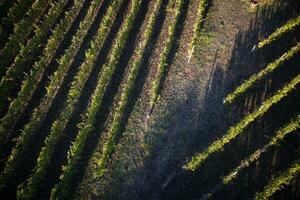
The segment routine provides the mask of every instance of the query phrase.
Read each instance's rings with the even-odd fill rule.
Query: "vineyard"
[[[126,199],[130,200],[151,199],[173,200],[214,199],[300,199],[300,1],[296,0],[49,0],[0,0],[0,195],[2,199],[92,199]]]

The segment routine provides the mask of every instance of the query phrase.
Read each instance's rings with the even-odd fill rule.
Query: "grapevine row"
[[[84,148],[85,142],[88,136],[89,131],[82,131],[82,129],[81,129],[78,134],[74,142],[72,142],[70,149],[68,152],[68,158],[67,163],[66,165],[62,167],[62,174],[61,174],[59,183],[54,186],[51,193],[51,198],[54,199],[58,199],[61,197],[66,197],[70,195],[71,190],[70,188],[72,184],[72,178],[74,178],[74,174],[76,171],[76,167],[81,157]],[[106,16],[104,20],[104,26],[109,27],[109,24],[111,24],[115,17],[116,13],[120,6],[122,2],[122,1],[115,0],[109,8]],[[104,31],[100,30],[99,30],[100,33]]]
[[[260,42],[259,41],[258,48],[261,48],[265,46],[270,44],[275,41],[283,35],[288,32],[293,30],[296,27],[300,25],[300,14],[298,17],[287,22],[285,25],[278,29],[273,33],[266,39]]]
[[[200,0],[199,3],[197,11],[197,18],[195,24],[194,23],[193,34],[192,39],[189,50],[189,61],[193,55],[197,40],[198,40],[198,36],[200,35],[201,28],[204,17],[205,12],[208,6],[208,0]]]
[[[288,123],[278,130],[275,135],[268,144],[264,145],[264,147],[260,149],[257,150],[246,159],[242,160],[240,165],[233,170],[227,175],[223,178],[223,183],[226,185],[230,183],[235,179],[242,169],[246,168],[247,167],[252,163],[258,160],[262,154],[267,152],[272,146],[276,146],[279,142],[283,140],[285,136],[294,131],[295,131],[300,128],[300,115],[297,116],[297,117],[293,119]]]
[[[300,173],[300,160],[297,160],[286,170],[282,172],[276,177],[267,185],[264,187],[263,191],[256,194],[255,197],[256,200],[266,200],[270,198],[276,191],[280,191],[284,186],[289,185],[294,178]]]
[[[77,137],[81,137],[89,134],[92,130],[96,121],[96,114],[100,108],[105,90],[110,81],[113,73],[118,63],[120,57],[124,49],[126,42],[129,37],[129,33],[132,29],[134,20],[140,8],[141,0],[134,0],[131,5],[131,9],[123,23],[121,30],[118,33],[116,40],[116,42],[113,47],[108,61],[103,67],[99,75],[97,85],[95,90],[92,96],[92,100],[90,106],[88,107],[86,117],[82,127],[81,127]]]
[[[95,124],[96,118],[96,114],[101,108],[103,98],[105,90],[107,87],[115,69],[117,67],[118,61],[125,46],[125,44],[128,39],[129,33],[133,26],[133,23],[137,14],[140,10],[141,0],[134,0],[131,9],[130,13],[126,19],[124,27],[118,35],[117,39],[118,43],[116,43],[112,51],[109,62],[105,66],[103,71],[100,77],[94,94],[93,95],[93,99],[91,105],[88,110],[87,118],[87,122],[85,124],[82,129],[82,134],[87,134],[89,133],[84,131],[90,131],[88,127],[93,124]],[[100,160],[97,160],[97,165],[99,169],[97,173],[96,171],[97,176],[101,177],[105,171],[104,169],[106,164],[107,158],[110,153],[111,148],[113,139],[108,135],[109,138],[105,143],[102,150],[102,154]]]
[[[41,123],[46,116],[47,113],[50,108],[51,104],[55,97],[60,87],[63,82],[64,77],[67,73],[70,66],[75,55],[82,43],[83,39],[86,35],[95,18],[100,7],[102,1],[94,0],[91,4],[86,15],[81,23],[80,22],[79,28],[72,40],[71,44],[64,54],[60,59],[58,68],[54,74],[50,78],[50,82],[46,88],[47,92],[40,103],[35,109],[31,119],[29,123],[25,125],[25,127],[21,134],[17,139],[17,143],[11,154],[9,158],[6,162],[5,168],[0,177],[0,188],[6,185],[7,182],[13,177],[15,168],[18,167],[18,162],[27,151],[32,141],[40,127]],[[32,195],[29,192],[28,196]]]
[[[18,21],[22,19],[19,19],[23,16],[30,7],[33,4],[34,0],[17,0],[13,5],[13,6],[9,8],[7,15],[7,16],[2,19],[2,24],[6,26],[13,27],[14,24],[18,23]]]
[[[65,13],[65,16],[54,29],[52,34],[48,40],[46,46],[43,51],[42,56],[40,56],[39,61],[35,62],[31,71],[30,75],[26,76],[22,83],[21,89],[18,94],[16,98],[10,103],[8,111],[5,116],[5,117],[1,119],[0,128],[0,149],[3,149],[10,139],[10,135],[14,128],[19,118],[21,117],[33,94],[37,90],[38,84],[42,79],[45,70],[50,63],[69,29],[70,29],[72,24],[78,15],[84,2],[79,0],[75,0],[74,4],[70,10]],[[0,152],[4,152],[2,150]]]
[[[230,128],[224,136],[211,144],[206,150],[193,156],[190,162],[183,166],[184,169],[193,171],[197,169],[210,155],[216,152],[221,151],[225,144],[229,143],[232,140],[242,133],[244,129],[250,125],[253,121],[262,116],[274,105],[276,104],[282,99],[290,93],[300,82],[300,74],[299,74],[289,83],[279,90],[271,97],[262,103],[261,106],[252,113],[246,116],[238,123],[234,126]]]
[[[125,110],[129,103],[129,99],[131,94],[132,94],[136,78],[140,69],[142,60],[143,53],[147,47],[151,42],[151,38],[154,32],[154,26],[158,16],[160,8],[162,4],[163,0],[157,0],[154,10],[150,17],[149,22],[146,28],[143,38],[145,38],[141,44],[136,51],[137,51],[137,56],[133,63],[128,75],[127,81],[121,93],[120,99],[118,105],[114,114],[112,124],[106,138],[107,139],[102,148],[101,158],[97,160],[98,167],[98,171],[97,176],[101,177],[105,172],[107,163],[109,159],[110,155],[113,151],[115,146],[115,140],[116,136],[120,130],[122,120]]]
[[[22,18],[27,11],[32,5],[34,1],[35,0],[10,0],[8,1],[6,0],[2,2],[0,2],[0,17],[1,21],[0,30],[0,48],[2,49],[4,45],[7,41],[11,32],[13,31],[14,25],[18,23]]]
[[[184,4],[184,0],[176,0],[176,5],[174,13],[175,17],[174,23],[171,24],[168,31],[168,36],[164,50],[160,57],[158,65],[158,69],[155,80],[154,81],[151,88],[150,95],[150,108],[154,108],[153,107],[157,100],[163,83],[162,83],[165,76],[166,76],[167,70],[169,66],[169,59],[168,59],[176,43],[176,29],[177,29],[179,25],[180,17],[182,15]]]
[[[286,62],[291,59],[297,54],[300,52],[300,43],[297,44],[297,45],[291,48],[288,52],[284,53],[281,57],[270,64],[264,69],[262,70],[258,73],[253,75],[248,79],[245,81],[237,88],[224,99],[224,103],[232,103],[236,98],[247,90],[256,82],[260,80],[268,74],[272,72],[276,69],[281,66]]]
[[[4,20],[2,19],[6,17],[9,11],[9,9],[10,9],[14,6],[15,6],[17,5],[13,3],[16,3],[16,0],[15,1],[13,0],[12,1],[0,0],[0,21]],[[0,27],[1,28],[1,25]],[[1,32],[1,29],[0,30]]]
[[[9,41],[6,43],[4,47],[0,53],[0,77],[2,77],[5,73],[7,69],[6,67],[11,63],[21,47],[25,44],[29,35],[34,29],[46,10],[49,4],[51,4],[53,8],[52,0],[37,0],[32,6],[31,8],[26,14],[28,17],[23,18],[19,23],[15,25],[14,29],[14,33],[9,37]]]
[[[84,87],[84,86],[90,75],[101,48],[105,40],[108,35],[109,31],[118,9],[123,1],[115,1],[111,6],[103,22],[100,26],[101,27],[95,36],[93,41],[91,43],[90,48],[86,52],[86,58],[80,67],[80,69],[75,76],[74,80],[71,84],[71,87],[66,100],[64,104],[64,107],[60,115],[56,121],[52,125],[50,133],[46,139],[45,145],[42,149],[39,155],[37,165],[33,174],[30,178],[28,182],[28,186],[18,192],[18,196],[24,197],[28,198],[28,194],[33,194],[37,191],[38,187],[44,179],[48,168],[51,161],[54,157],[54,150],[58,143],[62,139],[64,131],[68,122],[71,117],[75,107],[74,107],[78,101]]]
[[[8,69],[5,76],[2,79],[0,83],[0,110],[3,108],[12,94],[14,88],[18,86],[23,77],[24,70],[26,63],[33,60],[32,54],[37,50],[44,37],[46,36],[48,31],[52,25],[56,22],[56,20],[63,11],[68,1],[69,0],[62,0],[57,2],[49,9],[48,13],[45,18],[45,21],[41,25],[36,27],[35,32],[35,36],[30,40],[28,42],[26,46],[22,46],[19,55],[15,59],[12,65]]]

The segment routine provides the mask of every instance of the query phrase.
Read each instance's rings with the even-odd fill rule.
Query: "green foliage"
[[[20,48],[24,45],[28,38],[29,34],[33,31],[40,19],[43,15],[48,6],[48,5],[52,3],[52,0],[37,0],[32,6],[31,8],[26,14],[28,17],[23,18],[21,21],[16,24],[14,28],[14,32],[9,38],[9,40],[5,45],[1,52],[0,57],[0,76],[2,77],[5,72],[7,67],[9,63],[13,61],[13,59],[18,52]]]
[[[39,46],[42,41],[46,36],[48,31],[52,25],[56,22],[56,20],[63,11],[68,1],[69,0],[63,0],[57,2],[49,9],[48,14],[44,17],[45,19],[43,23],[39,25],[37,25],[35,31],[35,35],[26,45],[21,47],[19,55],[15,59],[12,65],[8,69],[5,76],[2,79],[0,83],[0,111],[4,107],[8,99],[12,94],[14,90],[13,89],[17,87],[21,80],[22,79],[24,70],[26,63],[33,60],[32,54],[37,51]]]
[[[39,49],[41,43],[64,9],[69,0],[48,1],[44,0],[15,0],[17,1],[2,21],[5,25],[15,27],[14,32],[10,37],[4,48],[0,53],[0,76],[5,74],[0,83],[0,110],[4,107],[10,97],[13,90],[23,78],[23,74],[26,63],[33,60],[31,54]],[[18,187],[17,199],[33,199],[50,172],[50,167],[55,157],[55,150],[60,142],[64,139],[66,126],[72,115],[86,83],[92,72],[97,58],[114,22],[117,13],[124,0],[111,0],[109,4],[106,14],[103,18],[98,30],[85,54],[85,58],[73,80],[65,102],[59,116],[52,125],[50,133],[47,137],[37,159],[37,164],[30,177]],[[72,199],[73,180],[83,155],[87,140],[93,131],[97,120],[97,114],[102,109],[104,95],[115,71],[119,64],[121,56],[126,49],[125,45],[129,39],[129,35],[133,28],[135,19],[140,11],[142,0],[133,0],[129,11],[118,33],[108,59],[98,76],[96,88],[82,122],[78,124],[79,132],[69,149],[67,157],[67,162],[63,167],[59,182],[52,188],[50,199]],[[65,51],[58,61],[58,68],[50,78],[50,82],[46,88],[46,93],[39,104],[34,110],[30,120],[25,126],[21,134],[16,140],[16,145],[5,164],[5,168],[0,175],[0,190],[6,187],[10,181],[19,176],[18,170],[22,164],[22,158],[29,151],[35,138],[39,135],[38,131],[50,108],[68,72],[73,61],[97,15],[103,0],[93,0],[70,45]],[[17,97],[11,102],[7,113],[0,123],[0,155],[12,139],[12,132],[24,112],[43,77],[46,69],[54,57],[60,45],[84,4],[83,0],[71,0],[75,2],[69,11],[65,13],[64,17],[51,33],[42,54],[34,64],[30,74],[26,74]],[[156,0],[154,11],[151,15],[145,31],[142,36],[143,40],[135,50],[136,55],[131,66],[129,66],[128,76],[125,83],[119,87],[120,97],[112,117],[112,123],[103,142],[102,151],[95,152],[94,156],[98,169],[95,175],[98,179],[105,174],[109,160],[116,147],[116,138],[120,133],[123,119],[135,86],[138,74],[142,68],[143,55],[151,44],[155,26],[163,0]],[[191,161],[184,165],[183,169],[195,171],[211,154],[221,151],[225,145],[233,140],[239,135],[254,121],[265,114],[271,107],[280,101],[291,92],[300,82],[300,74],[290,82],[286,84],[252,113],[247,115],[238,123],[229,129],[224,136],[212,143],[208,148],[192,157]],[[168,70],[170,56],[177,42],[176,33],[180,25],[180,18],[183,14],[185,0],[171,0],[169,4],[169,10],[175,4],[173,12],[174,18],[168,29],[168,34],[164,50],[159,57],[158,70],[150,91],[150,106],[152,109],[159,98],[163,82]],[[240,165],[222,179],[225,185],[231,183],[238,175],[240,171],[259,159],[270,147],[278,145],[287,134],[300,128],[300,114],[278,130],[273,138],[262,149],[258,149],[247,158],[241,161]],[[234,91],[225,98],[224,103],[231,103],[240,95],[249,89],[253,84],[272,72],[299,53],[300,49],[300,42],[256,75],[253,75]],[[266,186],[262,192],[256,194],[256,199],[267,199],[290,182],[300,172],[300,161],[298,160],[288,169],[280,174]],[[193,55],[196,44],[199,40],[201,28],[205,12],[208,7],[208,0],[199,0],[196,21],[193,28],[193,36],[188,50],[189,60]],[[300,16],[280,28],[268,38],[258,44],[259,49],[273,42],[287,32],[292,30],[300,24]],[[33,2],[33,5],[25,15],[22,11],[27,10]],[[34,33],[32,39],[28,39],[31,33]],[[43,16],[45,12],[50,7],[50,11]],[[19,22],[21,15],[26,16]]]
[[[270,109],[270,107],[276,104],[283,98],[289,94],[300,82],[300,73],[299,75],[295,77],[292,81],[279,90],[271,97],[262,103],[261,106],[252,113],[247,115],[238,123],[235,126],[231,127],[223,137],[219,139],[214,142],[206,149],[203,152],[199,153],[192,157],[192,160],[182,167],[185,169],[195,171],[210,155],[214,153],[222,150],[224,145],[228,143],[242,133],[253,121],[262,116]]]
[[[77,103],[86,82],[92,70],[101,48],[104,42],[107,37],[113,21],[117,12],[117,9],[121,6],[121,1],[115,1],[110,7],[102,22],[98,31],[90,45],[90,48],[86,52],[86,56],[85,61],[81,64],[80,69],[76,75],[73,81],[66,101],[63,109],[58,119],[53,123],[50,134],[48,136],[44,147],[40,153],[36,169],[33,175],[29,180],[29,184],[27,188],[21,191],[26,194],[26,190],[35,190],[38,189],[31,184],[39,185],[39,181],[42,181],[44,177],[43,174],[45,174],[51,161],[55,156],[53,151],[57,145],[58,142],[62,139],[63,133],[68,121],[70,118],[74,109],[74,105]],[[62,191],[67,192],[65,189]],[[55,198],[54,195],[51,197]],[[21,195],[21,192],[18,194]]]
[[[30,9],[30,7],[34,1],[35,0],[16,0],[18,1],[14,3],[12,7],[10,7],[6,17],[5,16],[2,20],[2,24],[4,24],[7,26],[12,26],[20,20],[20,19],[24,14],[29,7]]]
[[[278,29],[273,33],[266,39],[260,42],[259,41],[258,48],[261,48],[265,46],[270,44],[275,41],[283,35],[288,32],[293,30],[296,27],[300,25],[300,14],[298,17],[289,21],[283,26]]]
[[[71,183],[73,177],[80,158],[81,158],[83,149],[89,134],[91,130],[92,124],[83,124],[80,131],[72,145],[68,153],[68,163],[62,168],[63,172],[60,178],[60,182],[52,189],[51,197],[56,199],[63,196],[69,196],[68,192],[70,191],[68,187]],[[125,86],[124,90],[121,95],[121,99],[117,110],[114,116],[114,119],[111,130],[117,130],[119,126],[120,120],[125,108],[126,108],[128,98],[133,88],[135,79],[139,70],[141,64],[142,54],[146,47],[150,44],[150,40],[153,33],[153,30],[156,18],[158,14],[158,10],[161,4],[162,0],[158,0],[155,8],[155,12],[152,14],[144,35],[145,40],[142,43],[140,47],[137,51],[138,56],[134,62],[129,74],[128,80]],[[109,14],[107,19],[110,19]],[[111,9],[107,12],[110,13]],[[109,134],[113,136],[113,133]]]
[[[36,136],[36,132],[40,126],[42,121],[45,117],[51,105],[51,104],[57,93],[59,88],[63,81],[64,77],[70,66],[75,55],[82,43],[83,39],[87,33],[95,18],[98,10],[101,4],[99,2],[98,4],[93,1],[85,17],[81,23],[80,22],[80,27],[73,38],[71,44],[60,59],[59,64],[60,64],[57,70],[51,77],[50,82],[46,88],[47,92],[38,106],[34,110],[33,114],[29,123],[25,125],[24,131],[22,133],[17,139],[16,145],[11,154],[9,158],[6,162],[5,168],[0,177],[0,188],[5,186],[8,181],[14,176],[14,170],[19,164],[20,166],[19,160],[25,153],[28,149],[32,140]],[[46,63],[40,63],[41,65],[37,66],[36,71],[33,71],[34,75],[42,78],[42,74],[40,72],[44,70],[42,66],[46,66]],[[60,33],[61,29],[56,29],[60,32],[53,39],[51,45],[47,46],[53,48],[56,44],[56,40],[59,34],[65,34],[61,32]],[[77,0],[74,5],[82,7],[83,3],[81,0]],[[27,194],[24,194],[23,198],[29,197],[34,194],[30,192],[34,190],[30,190]],[[76,12],[71,11],[70,13],[77,15]],[[26,90],[31,88],[22,88],[22,91]],[[72,18],[72,16],[68,16],[68,20]],[[52,55],[45,54],[47,57]],[[66,24],[61,24],[62,26],[66,26]],[[31,85],[25,84],[26,87]],[[41,62],[45,62],[42,59]],[[46,51],[48,51],[47,47]]]
[[[208,0],[200,0],[199,3],[197,11],[197,16],[196,21],[194,25],[194,27],[192,39],[189,50],[189,59],[191,58],[194,52],[194,51],[197,41],[199,41],[199,35],[200,37],[202,23],[204,19],[204,15],[206,10],[207,10],[208,6]]]
[[[41,151],[37,160],[37,164],[31,177],[27,180],[28,184],[24,188],[20,189],[17,193],[18,198],[27,199],[32,199],[38,190],[39,186],[45,179],[49,165],[51,161],[54,157],[54,150],[61,138],[66,125],[72,113],[74,104],[76,103],[80,95],[80,91],[81,91],[85,83],[88,78],[89,73],[85,71],[92,71],[93,65],[90,61],[86,60],[81,66],[79,71],[71,85],[71,88],[68,95],[67,100],[65,103],[64,108],[59,117],[52,125],[50,133],[45,140],[45,144]],[[73,60],[75,55],[82,43],[84,38],[97,15],[97,12],[101,4],[99,1],[93,1],[84,20],[80,25],[80,29],[76,33],[72,40],[72,44],[61,58],[59,62],[59,66],[58,69],[52,77],[49,85],[47,88],[48,92],[42,102],[42,105],[45,101],[48,110],[59,88],[63,81],[63,79],[67,72]],[[94,61],[97,55],[94,55]]]
[[[117,107],[113,117],[113,121],[108,134],[107,140],[104,145],[102,149],[102,154],[100,159],[98,160],[99,170],[97,175],[101,177],[105,172],[107,163],[109,159],[110,155],[114,150],[115,146],[115,139],[120,129],[123,115],[127,106],[129,102],[128,101],[131,94],[132,94],[135,82],[137,76],[141,66],[142,56],[146,48],[151,42],[151,38],[153,34],[154,30],[154,25],[158,15],[162,2],[162,0],[157,0],[154,11],[151,16],[143,37],[145,39],[137,50],[137,59],[133,62],[132,67],[129,72],[127,80],[121,93],[120,99]]]
[[[294,131],[295,131],[300,128],[300,115],[297,115],[296,117],[292,119],[289,123],[286,124],[277,131],[276,130],[275,136],[271,138],[271,141],[262,148],[257,150],[253,153],[246,159],[242,160],[240,165],[233,170],[227,175],[223,178],[223,183],[226,185],[230,183],[237,177],[241,170],[247,167],[252,163],[258,160],[262,154],[267,152],[268,151],[270,147],[277,145],[283,140],[285,136]]]
[[[300,173],[300,160],[298,160],[294,162],[291,167],[290,167],[286,170],[282,172],[278,175],[272,180],[271,180],[269,184],[264,187],[263,191],[256,194],[255,197],[256,200],[266,200],[270,198],[275,192],[280,190],[284,188],[287,184],[288,186],[294,178],[296,176]]]
[[[116,40],[116,42],[113,47],[111,54],[107,63],[103,67],[99,76],[96,88],[92,96],[92,101],[87,111],[86,120],[84,121],[78,136],[78,138],[81,137],[85,139],[91,131],[96,121],[96,113],[100,110],[102,103],[104,93],[106,88],[109,83],[113,73],[116,67],[117,67],[118,61],[125,47],[125,44],[129,37],[129,33],[132,29],[134,20],[136,16],[140,9],[141,0],[133,0],[130,11],[122,25],[121,29],[118,33]],[[83,142],[78,141],[83,144],[84,140]]]
[[[236,89],[225,98],[224,103],[232,103],[236,98],[242,94],[247,90],[256,82],[260,80],[268,74],[272,72],[276,69],[281,66],[287,61],[291,59],[297,54],[300,52],[300,43],[297,44],[297,45],[292,48],[287,52],[282,55],[281,57],[270,64],[263,70],[262,70],[258,73],[253,75],[248,79],[246,80]]]
[[[5,116],[5,117],[1,119],[0,128],[0,149],[5,148],[5,146],[10,139],[11,130],[15,127],[16,123],[23,113],[34,92],[37,88],[38,84],[41,80],[44,72],[46,68],[50,63],[54,56],[59,46],[63,39],[79,12],[83,4],[83,1],[76,1],[71,9],[65,13],[65,16],[54,29],[52,34],[48,40],[46,46],[43,51],[42,55],[40,56],[39,61],[35,62],[31,71],[30,75],[26,75],[26,76],[21,85],[21,89],[16,98],[10,103],[8,111]]]
[[[176,41],[175,34],[177,27],[178,29],[181,14],[183,10],[184,2],[184,0],[176,0],[176,3],[174,12],[175,18],[174,23],[171,24],[168,31],[168,36],[165,47],[163,52],[160,56],[160,59],[158,65],[158,69],[155,80],[153,82],[150,93],[150,107],[152,108],[155,104],[159,96],[162,85],[163,80],[166,75],[168,67],[169,67],[168,58],[174,48],[175,45],[177,40]]]

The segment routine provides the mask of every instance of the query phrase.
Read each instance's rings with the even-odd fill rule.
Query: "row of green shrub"
[[[112,5],[107,14],[104,18],[97,33],[91,43],[89,48],[86,52],[86,56],[85,60],[81,65],[78,72],[75,76],[68,94],[67,99],[64,103],[64,105],[60,115],[58,118],[52,125],[50,133],[46,138],[45,145],[42,149],[37,160],[37,165],[32,176],[30,178],[28,182],[28,186],[18,192],[18,196],[22,196],[23,197],[29,193],[33,194],[37,191],[38,187],[42,182],[45,178],[48,168],[55,156],[54,151],[56,148],[58,143],[63,139],[64,133],[65,128],[72,115],[75,106],[78,101],[86,82],[91,74],[93,67],[104,42],[108,35],[117,11],[122,1],[116,1]]]
[[[199,41],[199,35],[200,37],[202,23],[204,19],[204,15],[206,10],[208,6],[208,0],[200,0],[199,3],[197,11],[197,16],[196,21],[194,25],[193,32],[192,40],[190,44],[189,51],[189,59],[193,56],[194,50],[196,46],[197,41]]]
[[[178,28],[181,14],[182,14],[184,4],[184,0],[176,0],[175,4],[176,2],[174,13],[175,19],[174,17],[174,22],[172,22],[168,30],[168,36],[165,47],[163,52],[160,56],[159,60],[157,73],[155,79],[152,84],[150,94],[150,107],[152,108],[156,102],[159,97],[160,91],[163,83],[163,79],[165,78],[167,70],[169,66],[169,61],[168,59],[176,43],[177,39],[175,33],[176,35],[176,29]]]
[[[300,82],[300,73],[299,75],[295,77],[292,81],[279,90],[272,96],[262,103],[260,107],[250,114],[246,115],[241,121],[234,126],[229,129],[226,134],[219,139],[212,143],[208,148],[192,157],[191,161],[190,161],[185,165],[183,167],[184,169],[193,171],[203,164],[206,159],[212,154],[216,152],[221,151],[225,145],[231,141],[239,135],[254,121],[258,118],[262,116],[275,104],[276,104],[282,99],[286,96],[292,91],[293,91]]]
[[[48,8],[49,4],[52,4],[52,0],[37,0],[28,11],[26,14],[27,17],[25,17],[14,26],[14,32],[10,35],[9,40],[1,51],[0,54],[0,75],[1,79],[2,77],[5,73],[9,64],[11,63],[22,46],[26,44],[27,41],[30,34],[35,28],[39,22],[47,8]]]
[[[298,26],[300,25],[300,14],[298,17],[287,22],[286,24],[279,28],[267,38],[264,40],[260,42],[259,41],[258,48],[261,48],[270,44],[275,41],[283,35],[288,32],[293,30]]]
[[[271,147],[279,145],[282,140],[290,133],[295,131],[300,128],[300,115],[297,115],[296,117],[292,119],[289,123],[286,124],[277,131],[276,130],[275,136],[271,138],[270,142],[267,144],[262,148],[257,150],[253,153],[247,158],[242,161],[240,165],[233,170],[227,175],[222,178],[225,185],[230,183],[237,177],[241,170],[247,167],[252,163],[258,160],[260,157],[262,153],[266,153]]]
[[[69,153],[69,155],[76,155],[75,151],[78,151],[78,155],[82,150],[84,141],[86,137],[93,131],[97,118],[96,119],[97,114],[101,107],[105,91],[118,64],[121,55],[125,49],[125,45],[129,38],[129,34],[133,27],[133,23],[139,11],[141,6],[141,0],[134,0],[131,4],[131,8],[124,21],[121,28],[118,33],[115,40],[116,41],[112,48],[108,61],[104,65],[99,75],[96,87],[91,99],[92,99],[90,104],[86,112],[86,115],[83,122],[80,125],[80,129],[75,143],[72,144],[71,151],[73,153]],[[70,160],[72,158],[69,156]]]
[[[242,94],[247,90],[256,82],[260,80],[264,77],[272,72],[276,69],[281,66],[289,60],[295,57],[300,51],[300,43],[297,44],[297,45],[292,48],[287,52],[282,55],[279,59],[277,59],[266,67],[266,68],[262,70],[258,73],[253,75],[248,79],[246,80],[237,88],[231,93],[227,95],[228,96],[224,99],[224,103],[232,103],[236,98]]]
[[[162,4],[163,0],[157,0],[155,6],[154,11],[150,17],[149,22],[147,26],[144,34],[142,37],[144,39],[137,50],[137,56],[134,61],[131,68],[130,68],[127,80],[124,84],[123,88],[120,88],[121,92],[120,99],[117,105],[117,107],[113,115],[113,120],[110,128],[107,135],[106,141],[103,146],[102,151],[102,155],[101,153],[100,159],[97,160],[98,164],[98,172],[97,176],[102,176],[106,170],[106,166],[111,154],[114,150],[115,146],[115,140],[117,135],[120,130],[121,125],[123,116],[126,109],[129,103],[129,99],[132,94],[135,82],[139,71],[141,67],[142,57],[143,53],[152,41],[151,40],[152,35],[153,37],[155,23],[159,14],[159,10]]]
[[[33,61],[32,54],[37,51],[41,43],[46,36],[48,31],[56,21],[56,20],[64,10],[64,8],[69,0],[62,0],[55,3],[49,10],[47,14],[44,18],[43,23],[37,26],[35,30],[35,34],[33,38],[28,41],[26,45],[21,47],[19,54],[15,57],[14,61],[10,67],[5,67],[8,69],[5,76],[1,78],[0,87],[0,110],[6,105],[9,98],[11,98],[12,94],[14,90],[20,83],[24,75],[24,69],[29,68],[25,66],[27,62]]]
[[[266,200],[271,198],[275,192],[279,191],[285,187],[285,186],[289,185],[294,178],[300,173],[300,160],[297,160],[287,169],[278,174],[276,177],[271,180],[269,184],[264,187],[263,191],[256,193],[255,198],[257,200]]]
[[[17,0],[9,9],[6,16],[3,19],[2,17],[1,23],[7,27],[9,27],[13,28],[14,24],[18,23],[22,18],[26,12],[32,5],[34,1],[35,0]]]
[[[46,46],[43,50],[42,54],[34,64],[30,74],[26,75],[21,85],[21,89],[18,94],[16,98],[10,103],[9,108],[5,116],[1,119],[0,126],[0,153],[3,152],[1,149],[5,148],[6,143],[11,139],[11,132],[13,131],[16,124],[18,122],[30,100],[34,92],[37,88],[39,83],[42,79],[45,70],[49,65],[64,38],[80,11],[83,4],[83,2],[78,0],[74,2],[74,4],[70,10],[66,12],[64,17],[56,26],[52,32],[52,34],[48,40]]]
[[[71,44],[60,59],[58,68],[55,72],[50,79],[50,84],[46,87],[47,93],[40,104],[41,111],[48,111],[53,101],[56,96],[58,91],[64,80],[64,78],[67,74],[72,63],[89,30],[95,19],[102,4],[102,1],[96,0],[92,2],[87,14],[82,22],[80,23],[79,28],[72,40]],[[55,145],[57,141],[55,139],[60,132],[63,131],[64,127],[58,126],[62,124],[60,123],[66,122],[67,119],[63,118],[67,115],[72,115],[69,112],[71,105],[72,104],[67,104],[64,109],[68,111],[62,111],[60,119],[59,119],[52,124],[51,130],[45,141],[45,144],[42,148],[40,152],[38,157],[36,166],[32,174],[26,182],[28,183],[21,185],[25,187],[20,188],[17,193],[17,197],[20,199],[31,199],[35,196],[38,191],[40,185],[44,182],[47,172],[47,168],[49,163],[53,158],[53,153],[55,149]],[[80,73],[81,77],[75,77],[75,80],[72,84],[71,93],[71,99],[69,94],[68,98],[67,103],[71,100],[74,95],[79,95],[77,91],[74,92],[74,83],[84,85],[80,78],[83,78],[82,75],[85,75],[84,70],[82,70],[78,72]],[[46,112],[42,115],[45,116]],[[88,63],[89,66],[92,63]],[[92,65],[88,67],[92,67]]]
[[[31,143],[33,138],[37,136],[37,132],[41,126],[41,122],[45,119],[47,113],[62,83],[75,56],[95,18],[101,5],[100,0],[94,0],[91,4],[85,17],[80,23],[79,28],[73,37],[71,44],[65,51],[63,56],[58,60],[59,64],[58,68],[55,72],[50,78],[50,82],[46,88],[47,92],[40,103],[34,110],[33,114],[29,123],[25,125],[25,127],[21,134],[16,140],[16,145],[6,163],[5,169],[0,176],[0,188],[5,186],[8,181],[13,177],[15,172],[14,169],[20,165],[19,160],[25,155]],[[76,0],[75,5],[83,5],[83,2],[80,0]],[[29,197],[34,194],[28,193],[23,198]]]
[[[72,197],[71,190],[73,184],[72,181],[77,168],[76,168],[79,161],[82,155],[86,139],[88,136],[87,132],[82,131],[81,129],[76,138],[72,143],[69,152],[68,150],[67,164],[62,167],[62,172],[59,183],[54,186],[51,193],[51,199],[59,199],[61,198],[66,199]],[[114,0],[108,9],[106,16],[104,17],[102,25],[98,32],[98,36],[96,36],[94,43],[89,51],[87,51],[88,58],[92,60],[92,64],[88,60],[82,67],[88,67],[88,65],[92,65],[97,57],[101,48],[103,45],[104,39],[108,36],[109,30],[115,19],[117,13],[123,1]],[[74,100],[77,101],[82,91],[83,87],[80,86],[80,84],[75,83],[70,91],[70,97],[72,93],[78,94],[75,99],[71,100],[67,103],[74,105]],[[70,118],[70,116],[66,116],[68,117],[63,117],[66,119]],[[82,68],[84,73],[87,71]],[[67,111],[72,113],[72,110]],[[84,74],[80,75],[78,76],[84,76]],[[89,73],[91,72],[89,69]],[[71,97],[74,98],[74,96]]]

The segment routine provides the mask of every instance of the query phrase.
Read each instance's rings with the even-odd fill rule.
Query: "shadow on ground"
[[[173,102],[168,114],[161,118],[156,119],[149,132],[155,139],[149,139],[152,146],[150,156],[147,160],[145,167],[129,172],[128,176],[134,174],[144,174],[138,179],[139,188],[129,188],[129,192],[134,191],[137,199],[197,199],[209,192],[220,182],[220,178],[225,175],[238,164],[242,159],[267,142],[277,129],[287,122],[296,114],[300,112],[300,104],[299,87],[267,112],[264,116],[252,123],[241,135],[225,146],[222,152],[214,154],[195,172],[183,171],[182,166],[194,153],[203,151],[210,144],[225,133],[228,128],[234,125],[246,115],[250,113],[275,92],[299,73],[300,55],[296,56],[274,72],[262,79],[230,106],[224,106],[222,102],[224,97],[251,75],[258,72],[291,48],[300,40],[299,27],[264,49],[253,51],[253,47],[260,41],[286,22],[300,13],[300,2],[293,0],[288,1],[278,0],[274,5],[260,8],[256,18],[252,20],[248,29],[237,34],[228,69],[224,70],[224,64],[218,62],[218,55],[216,51],[216,57],[205,93],[202,109],[198,111],[199,115],[197,121],[190,121],[189,115],[195,114],[190,102],[196,101],[192,91],[197,89],[191,85],[189,95],[184,103]],[[223,199],[227,197],[231,199],[250,199],[258,191],[262,190],[263,186],[267,184],[273,174],[287,168],[299,155],[300,144],[298,135],[293,135],[285,140],[281,148],[275,149],[261,158],[260,162],[246,169],[242,176],[233,184],[222,188],[213,194],[212,199]],[[299,180],[295,180],[287,189],[276,195],[277,198],[299,198]],[[179,128],[188,126],[192,128]]]

